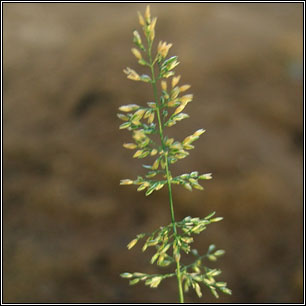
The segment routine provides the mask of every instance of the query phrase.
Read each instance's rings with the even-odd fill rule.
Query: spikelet
[[[145,26],[145,21],[141,13],[140,12],[136,12],[138,13],[139,23],[141,26]]]
[[[138,105],[134,104],[127,104],[129,105],[124,105],[120,107],[119,106],[119,110],[125,112],[129,112],[134,111],[140,108]],[[128,118],[127,116],[126,118]]]
[[[172,88],[173,88],[179,83],[181,76],[179,75],[180,76],[173,77],[172,80]]]
[[[135,57],[139,60],[143,59],[142,58],[142,56],[139,50],[135,48],[132,48],[131,50]]]
[[[120,185],[129,185],[133,184],[133,181],[129,179],[124,179],[120,181]]]
[[[190,89],[191,86],[187,84],[179,87],[181,93],[187,91],[189,89]]]
[[[157,51],[159,55],[163,58],[165,58],[168,54],[169,50],[172,46],[172,44],[170,43],[168,44],[165,42],[160,41],[158,45]]]
[[[155,27],[157,20],[157,19],[155,16],[150,24],[149,23],[148,30],[149,34],[149,38],[151,42],[154,40],[155,36]]]
[[[167,82],[164,80],[161,81],[161,86],[162,90],[167,91]]]
[[[151,20],[151,18],[150,5],[147,5],[146,7],[145,14],[144,16],[147,23],[148,24],[150,24]]]
[[[127,143],[123,144],[123,147],[127,149],[136,149],[137,147],[137,145],[133,143]]]
[[[127,68],[123,70],[126,75],[127,73],[127,78],[133,80],[138,81],[142,80],[141,79],[138,73],[132,69],[128,67]]]

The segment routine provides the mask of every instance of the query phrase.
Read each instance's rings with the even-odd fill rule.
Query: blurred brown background
[[[144,103],[153,99],[149,85],[127,80],[121,69],[127,66],[138,68],[131,51],[132,45],[132,29],[139,28],[136,12],[145,8],[145,4],[6,4],[4,8],[4,249],[4,302],[102,302],[175,302],[177,298],[176,279],[164,281],[156,291],[142,285],[130,286],[118,274],[127,271],[159,272],[149,262],[149,254],[141,252],[139,246],[129,252],[125,245],[137,234],[170,223],[166,188],[147,198],[133,187],[119,187],[119,180],[145,173],[140,161],[132,159],[131,152],[122,148],[122,143],[131,140],[130,132],[118,130],[120,121],[116,116],[118,106],[130,103]],[[224,272],[218,279],[227,281],[233,292],[232,296],[223,295],[216,301],[205,288],[201,301],[192,291],[186,294],[186,302],[279,303],[302,302],[302,160],[303,156],[302,47],[302,4],[230,4],[151,4],[152,14],[158,16],[157,38],[174,43],[170,55],[178,55],[181,63],[176,70],[185,82],[191,84],[195,98],[186,111],[192,116],[168,131],[180,140],[201,127],[207,130],[188,157],[173,167],[175,175],[198,169],[201,173],[212,172],[214,179],[205,183],[205,192],[195,191],[191,193],[180,187],[174,189],[175,214],[178,220],[188,215],[203,217],[215,210],[225,220],[212,226],[195,240],[194,246],[204,253],[211,242],[228,252],[213,267],[220,267]]]

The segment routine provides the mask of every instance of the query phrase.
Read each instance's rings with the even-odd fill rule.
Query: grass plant
[[[217,299],[220,292],[231,294],[225,282],[216,280],[221,273],[220,269],[207,267],[207,261],[215,262],[218,258],[224,254],[224,250],[218,249],[212,243],[204,255],[200,255],[198,251],[190,246],[194,240],[193,236],[199,234],[206,229],[209,224],[221,221],[223,217],[216,217],[214,212],[203,218],[186,216],[182,221],[176,221],[172,193],[172,185],[180,185],[190,191],[193,189],[204,190],[199,181],[204,181],[212,178],[211,173],[201,174],[197,171],[186,173],[173,177],[171,171],[171,165],[188,156],[190,151],[194,148],[193,144],[206,130],[199,129],[189,136],[180,141],[167,136],[166,130],[184,119],[189,118],[188,114],[183,112],[188,104],[193,100],[193,95],[185,93],[190,89],[190,85],[179,85],[181,76],[175,74],[174,68],[179,64],[177,56],[167,57],[172,44],[162,41],[158,43],[156,52],[153,51],[153,44],[155,36],[156,17],[151,17],[150,7],[147,6],[144,15],[138,12],[139,22],[143,30],[144,40],[137,30],[133,31],[133,40],[135,47],[131,50],[140,65],[148,68],[148,74],[140,74],[128,67],[124,71],[130,80],[148,83],[152,88],[153,101],[144,106],[135,104],[123,105],[118,109],[122,112],[117,115],[124,122],[120,125],[120,129],[126,129],[132,132],[133,142],[123,144],[126,149],[135,150],[133,157],[140,159],[150,157],[154,159],[154,163],[142,165],[148,172],[143,176],[139,176],[135,179],[122,179],[120,185],[137,185],[137,191],[144,191],[146,196],[165,187],[168,191],[171,223],[160,227],[151,233],[139,233],[127,246],[129,250],[141,240],[143,241],[142,252],[149,248],[154,248],[155,252],[150,262],[161,267],[173,267],[173,273],[155,274],[149,274],[141,272],[122,272],[121,277],[128,279],[131,286],[143,282],[152,288],[156,288],[165,279],[173,277],[177,279],[178,299],[180,303],[184,303],[184,293],[192,288],[200,299],[202,295],[201,285],[206,286]],[[189,254],[193,257],[189,264],[184,264],[181,259],[181,253]]]

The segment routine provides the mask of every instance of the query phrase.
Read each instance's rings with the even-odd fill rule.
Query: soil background
[[[119,105],[132,103],[143,104],[153,99],[152,90],[148,85],[128,80],[121,70],[127,66],[138,68],[132,53],[132,30],[138,28],[137,10],[144,11],[146,4],[119,4],[113,3],[71,4],[65,3],[41,4],[4,3],[3,8],[4,111],[3,122],[3,259],[4,303],[171,303],[177,300],[176,279],[164,281],[156,291],[142,285],[129,286],[118,274],[126,271],[159,272],[149,262],[150,256],[137,247],[128,252],[126,245],[138,233],[151,231],[170,222],[166,188],[147,197],[132,187],[119,186],[120,179],[145,174],[140,161],[132,159],[131,152],[122,148],[122,144],[131,140],[130,132],[118,130],[120,121],[116,116]],[[220,267],[224,272],[218,279],[227,281],[233,296],[222,295],[218,301],[205,288],[203,298],[199,300],[193,291],[186,294],[186,301],[193,303],[301,303],[303,292],[303,85],[303,3],[217,3],[185,4],[151,4],[152,14],[158,18],[156,39],[174,43],[169,55],[178,55],[181,63],[175,70],[182,75],[182,81],[192,85],[194,100],[186,110],[191,116],[168,131],[180,140],[200,128],[206,129],[190,156],[173,166],[173,174],[179,174],[196,170],[202,173],[212,172],[214,179],[204,184],[205,191],[188,191],[178,186],[174,188],[175,215],[178,220],[188,215],[203,217],[214,211],[225,218],[222,222],[212,225],[196,239],[195,245],[203,254],[211,242],[226,250],[226,255],[210,267]]]

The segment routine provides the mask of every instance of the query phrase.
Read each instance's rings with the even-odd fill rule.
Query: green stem
[[[148,41],[148,54],[149,58],[152,77],[152,83],[156,108],[157,117],[158,121],[159,131],[162,147],[165,155],[165,164],[167,180],[169,199],[171,218],[175,238],[176,240],[177,234],[176,223],[175,221],[173,203],[171,183],[171,175],[169,170],[168,157],[166,147],[164,141],[163,128],[161,120],[160,110],[161,106],[159,102],[157,91],[155,75],[154,70],[154,64],[152,60],[152,56],[151,52],[152,46],[152,42]],[[177,267],[176,272],[178,284],[179,294],[179,302],[184,304],[184,298],[182,286],[182,281],[181,272],[180,261],[179,257],[176,261],[176,265]]]

